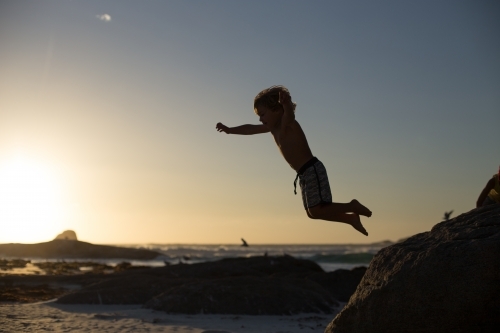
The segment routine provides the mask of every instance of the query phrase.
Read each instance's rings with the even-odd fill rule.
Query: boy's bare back
[[[295,119],[290,94],[286,92],[280,92],[279,97],[279,103],[283,106],[282,111],[274,111],[264,106],[257,107],[256,112],[261,122],[268,127],[281,153],[290,166],[297,172],[307,161],[314,157],[307,141],[305,134],[300,125]],[[277,118],[277,121],[273,121],[273,118]]]

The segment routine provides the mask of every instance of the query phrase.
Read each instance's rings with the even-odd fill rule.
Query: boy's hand
[[[292,109],[292,106],[291,97],[289,93],[282,91],[280,91],[279,94],[279,102],[283,107],[286,111],[288,108],[288,110]]]
[[[217,123],[216,127],[217,131],[227,133],[225,134],[230,134],[229,129],[228,127],[219,122],[220,123]]]
[[[280,91],[279,94],[279,103],[282,105],[283,109],[283,115],[281,119],[281,134],[279,135],[284,136],[287,132],[290,125],[294,123],[295,117],[293,110],[294,112],[294,107],[292,103],[290,94],[289,93],[284,91]]]

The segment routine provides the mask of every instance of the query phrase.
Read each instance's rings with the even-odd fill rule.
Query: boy
[[[260,92],[254,99],[254,111],[259,117],[260,125],[243,125],[235,127],[228,127],[219,122],[216,126],[217,131],[229,134],[250,135],[270,132],[284,158],[297,173],[294,185],[299,177],[303,204],[309,218],[345,223],[349,224],[357,230],[367,236],[367,232],[361,223],[359,215],[370,217],[372,215],[371,211],[356,200],[346,203],[333,203],[326,171],[321,162],[313,156],[302,128],[295,119],[295,110],[296,104],[292,103],[289,91],[284,86],[273,86]]]
[[[500,166],[497,174],[493,175],[493,177],[489,180],[484,188],[481,192],[476,203],[476,207],[480,207],[489,205],[494,204],[500,204]]]

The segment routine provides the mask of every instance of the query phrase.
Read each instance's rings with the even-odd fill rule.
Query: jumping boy
[[[260,125],[252,125],[248,124],[234,127],[228,127],[219,122],[216,126],[217,131],[229,134],[250,135],[270,132],[284,158],[297,173],[294,183],[294,187],[298,177],[304,207],[309,218],[345,223],[349,224],[364,235],[368,235],[360,220],[360,215],[370,217],[372,212],[356,200],[346,203],[333,203],[328,179],[325,167],[317,158],[313,156],[302,128],[295,119],[295,110],[296,104],[292,103],[289,91],[283,86],[273,86],[260,92],[254,99],[254,111],[259,117]]]

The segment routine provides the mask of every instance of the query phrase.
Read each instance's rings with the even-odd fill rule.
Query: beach
[[[225,311],[223,302],[234,302],[229,311],[234,310],[239,298],[249,296],[236,291],[232,295],[224,296],[214,286],[206,285],[202,288],[211,288],[213,297],[218,297],[221,303],[219,310],[206,306],[204,314],[195,307],[198,297],[190,298],[188,310],[194,307],[195,313],[185,314],[144,307],[146,300],[152,296],[144,296],[145,286],[156,281],[146,277],[158,271],[161,276],[168,276],[170,271],[187,280],[195,276],[200,279],[213,269],[224,275],[231,276],[252,267],[261,271],[270,262],[273,272],[279,273],[284,277],[290,269],[297,273],[309,275],[312,280],[312,273],[303,266],[295,267],[295,259],[282,254],[289,252],[296,256],[316,260],[307,262],[307,266],[321,276],[341,276],[332,272],[338,268],[351,269],[368,261],[380,245],[294,246],[256,246],[245,248],[239,246],[163,245],[148,246],[144,244],[131,248],[148,249],[160,252],[162,256],[152,260],[136,260],[84,258],[80,259],[65,257],[43,259],[30,257],[2,259],[0,275],[0,332],[193,332],[218,333],[227,332],[322,332],[346,303],[341,300],[330,303],[331,313],[301,311],[288,313],[265,313],[251,316],[252,307],[241,311],[237,314],[217,314],[213,311]],[[86,286],[125,276],[130,282],[122,286],[117,295],[109,286],[99,288],[98,301],[88,300],[82,293],[82,299],[66,301],[68,293],[86,290]],[[265,290],[255,289],[260,280],[251,281],[243,287],[255,295],[266,295],[268,304],[275,302],[277,297]],[[342,293],[352,293],[361,275],[354,279],[349,288],[345,284],[347,280],[333,280],[326,285],[341,283]],[[121,304],[120,294],[137,296],[143,302]],[[231,283],[237,280],[223,280],[226,286],[239,287]],[[283,299],[284,304],[291,305],[294,299]],[[279,305],[266,311],[281,311]],[[296,300],[296,307],[307,300]],[[95,302],[92,304],[74,304],[80,302]],[[117,287],[121,284],[116,280],[112,285]],[[276,264],[284,260],[282,268]],[[330,271],[326,274],[319,266]],[[207,273],[199,269],[206,266]],[[324,300],[312,304],[320,305]],[[198,267],[196,272],[188,272]]]
[[[325,327],[333,318],[336,314],[301,314],[286,316],[277,316],[261,315],[257,316],[243,315],[228,315],[200,314],[194,315],[168,314],[164,312],[145,309],[140,305],[76,305],[58,304],[51,300],[50,301],[24,304],[20,303],[0,303],[0,332],[129,332],[162,332],[191,333],[227,333],[232,332],[267,333],[324,332]],[[344,305],[342,303],[338,310]]]
[[[315,262],[284,255],[241,258],[230,258],[194,264],[187,264],[136,266],[123,262],[114,266],[91,261],[42,261],[18,259],[3,260],[0,276],[0,332],[202,332],[206,333],[241,332],[323,332],[327,325],[343,307],[364,272],[361,268],[326,273]]]

